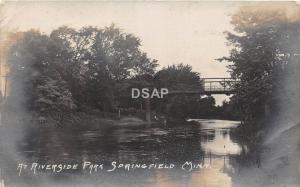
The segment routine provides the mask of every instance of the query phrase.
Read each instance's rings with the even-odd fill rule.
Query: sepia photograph
[[[100,0],[83,1],[77,0],[4,0],[0,1],[0,187],[300,187],[300,3],[296,1],[243,1],[119,0],[112,1]]]

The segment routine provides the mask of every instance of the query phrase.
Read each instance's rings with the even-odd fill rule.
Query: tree
[[[115,96],[122,95],[120,88],[120,84],[127,84],[129,80],[144,74],[153,74],[158,64],[156,60],[152,60],[146,56],[148,55],[140,50],[140,40],[133,35],[124,33],[113,25],[110,26],[103,29],[97,29],[91,46],[86,59],[85,60],[85,65],[87,70],[85,74],[87,85],[86,90],[87,100],[92,103],[98,103],[100,108],[104,110],[113,110],[117,102]]]
[[[75,106],[71,92],[68,88],[66,83],[62,80],[56,64],[59,63],[60,59],[57,54],[57,51],[60,51],[59,47],[47,36],[33,30],[24,33],[22,38],[10,49],[9,64],[11,84],[11,94],[9,99],[10,103],[18,107],[20,107],[26,110],[33,111],[44,114],[50,111],[61,111],[72,110]]]
[[[156,73],[154,77],[154,83],[155,87],[160,88],[166,88],[170,91],[186,91],[191,90],[195,91],[196,90],[200,91],[203,90],[202,83],[199,73],[193,71],[191,66],[182,64],[175,65],[169,66]],[[189,117],[193,117],[191,116],[196,114],[198,110],[194,110],[199,106],[191,107],[195,105],[193,104],[199,102],[199,96],[193,95],[194,96],[188,95],[175,95],[173,96],[169,95],[166,99],[162,100],[158,100],[154,103],[156,110],[164,113],[173,118],[183,119]]]
[[[94,38],[98,31],[98,29],[93,27],[85,27],[78,30],[64,26],[50,32],[50,38],[61,48],[57,52],[57,56],[61,58],[61,62],[57,64],[59,70],[63,80],[66,81],[72,93],[76,103],[80,105],[85,101],[84,87],[86,83],[86,75],[87,70],[85,62],[86,63],[90,57],[90,49],[94,42]]]
[[[232,22],[235,32],[227,33],[227,39],[233,48],[228,57],[224,57],[219,60],[233,62],[228,66],[231,72],[232,77],[240,79],[241,82],[236,87],[237,92],[235,98],[241,110],[244,121],[248,124],[259,124],[258,121],[267,119],[271,115],[276,113],[279,109],[279,92],[283,90],[284,86],[284,77],[288,74],[287,70],[293,60],[292,56],[297,52],[299,52],[300,30],[298,29],[300,25],[299,19],[295,18],[289,18],[287,13],[284,8],[274,7],[268,7],[264,6],[256,7],[247,6],[240,9],[237,13],[232,16]]]
[[[172,65],[165,68],[164,68],[155,74],[154,81],[156,86],[160,88],[166,88],[176,90],[197,90],[201,91],[202,87],[201,83],[200,74],[196,72],[192,71],[192,67],[189,65],[179,64],[177,65]]]

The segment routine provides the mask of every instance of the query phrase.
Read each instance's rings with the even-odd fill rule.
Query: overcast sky
[[[75,2],[46,2],[40,3],[36,2],[20,2],[16,3],[10,2],[3,5],[2,13],[5,18],[4,24],[7,29],[24,31],[33,28],[35,28],[47,33],[61,25],[65,25],[77,28],[88,25],[101,27],[110,25],[112,23],[119,27],[125,32],[132,33],[142,40],[142,48],[150,57],[158,60],[161,68],[170,64],[179,63],[189,64],[204,77],[229,77],[226,67],[226,63],[217,62],[215,59],[228,54],[229,49],[226,45],[226,40],[224,32],[232,30],[230,23],[230,15],[238,8],[237,4],[230,3],[178,2]],[[218,97],[219,104],[224,97]]]

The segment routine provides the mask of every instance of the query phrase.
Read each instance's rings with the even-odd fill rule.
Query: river
[[[235,172],[235,167],[231,164],[235,157],[248,149],[235,137],[234,132],[239,122],[223,120],[213,120],[195,119],[193,124],[147,128],[143,127],[125,127],[111,128],[103,130],[77,131],[66,133],[63,129],[56,132],[52,132],[46,128],[37,135],[32,135],[25,141],[21,142],[14,160],[10,162],[2,160],[3,178],[7,186],[54,186],[139,186],[174,187],[178,186],[229,187],[233,186],[231,174]],[[77,169],[64,170],[60,172],[51,169],[47,170],[32,166],[32,163],[43,164],[55,165],[60,164],[78,165]],[[20,163],[28,166],[20,171]],[[84,170],[82,164],[86,165]]]

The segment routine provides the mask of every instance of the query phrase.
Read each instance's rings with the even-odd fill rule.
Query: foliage
[[[104,110],[109,111],[113,110],[114,100],[114,92],[118,89],[115,89],[116,84],[128,80],[135,76],[141,75],[146,73],[153,74],[158,62],[147,57],[147,54],[140,50],[140,41],[138,38],[131,34],[124,33],[113,25],[102,29],[91,27],[85,27],[77,31],[67,27],[61,27],[51,33],[51,38],[63,45],[67,49],[70,62],[66,63],[65,74],[64,76],[69,83],[74,93],[76,93],[75,98],[78,103],[85,103]]]
[[[177,65],[172,65],[162,69],[162,70],[156,73],[154,79],[155,85],[160,88],[164,88],[181,90],[197,90],[201,91],[202,87],[201,83],[200,74],[196,72],[192,71],[192,67],[189,65],[179,64]]]
[[[75,104],[73,102],[72,95],[65,82],[61,81],[59,74],[55,66],[60,60],[55,54],[55,52],[60,50],[47,36],[43,35],[36,31],[30,31],[26,33],[25,32],[23,37],[11,50],[11,54],[9,59],[11,83],[11,102],[16,102],[22,107],[40,112],[46,112],[53,109],[63,108],[67,110],[75,108]]]
[[[78,109],[80,110],[81,106],[89,105],[104,111],[112,111],[116,103],[118,102],[114,95],[118,90],[118,85],[135,77],[147,73],[153,75],[158,62],[147,57],[147,54],[140,50],[140,40],[131,34],[124,33],[113,25],[102,29],[93,27],[84,27],[78,30],[67,27],[61,27],[51,32],[49,36],[33,30],[22,33],[23,37],[17,41],[15,45],[11,48],[9,58],[11,86],[11,97],[10,102],[13,106],[13,102],[30,110],[42,113],[49,111],[62,111]]]
[[[284,86],[284,77],[288,74],[287,70],[293,61],[293,56],[299,52],[300,31],[299,28],[300,24],[299,19],[288,19],[285,10],[281,9],[261,6],[263,7],[242,7],[236,14],[232,16],[232,24],[234,25],[235,31],[227,34],[227,39],[233,48],[228,57],[224,57],[219,60],[233,62],[228,66],[231,71],[232,77],[240,79],[241,82],[236,87],[237,92],[235,96],[236,102],[240,107],[244,122],[258,121],[278,112],[279,108],[279,93]]]
[[[214,106],[215,102],[212,98],[208,99],[206,98],[201,100],[199,95],[186,95],[170,95],[163,100],[159,100],[154,103],[156,110],[168,115],[173,118],[180,119],[195,117],[199,117],[202,114],[207,116],[209,110]],[[168,88],[169,91],[183,91],[196,90],[200,91],[203,90],[202,84],[199,73],[193,71],[191,66],[182,64],[168,66],[157,72],[154,78],[154,85],[159,88]]]
[[[236,100],[236,96],[232,96],[230,99],[230,101],[223,101],[222,106],[218,106],[216,110],[217,115],[224,119],[235,120],[241,120],[240,107],[237,102]]]

